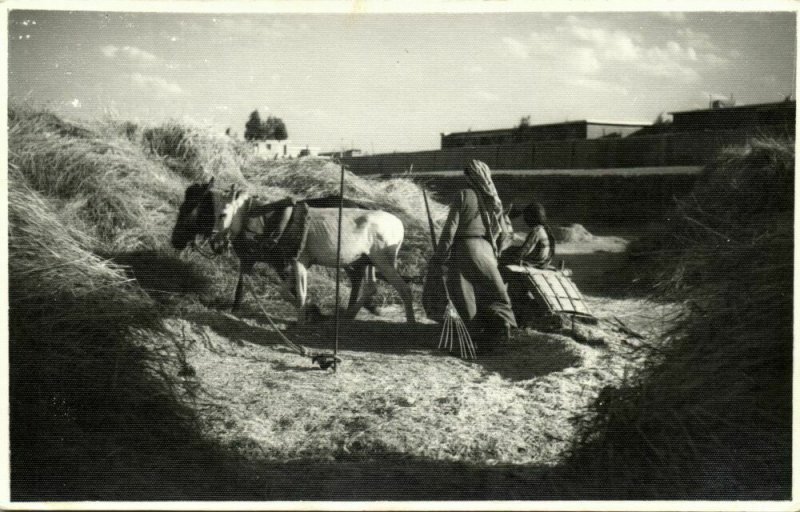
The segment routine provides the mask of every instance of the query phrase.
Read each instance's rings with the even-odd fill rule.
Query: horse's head
[[[218,253],[222,252],[227,246],[231,237],[235,237],[241,230],[243,226],[243,207],[249,198],[249,194],[243,191],[237,189],[235,185],[232,185],[229,191],[223,194],[221,193],[214,196],[214,210],[215,214],[210,237],[210,243],[213,250]]]
[[[177,220],[171,236],[171,244],[176,250],[181,250],[194,241],[198,234],[207,239],[211,236],[213,227],[215,206],[213,185],[214,181],[213,176],[208,183],[192,184],[186,189],[184,200],[179,208]]]

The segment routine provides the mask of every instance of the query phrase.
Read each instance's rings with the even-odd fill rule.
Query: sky
[[[291,143],[328,151],[354,147],[368,153],[438,149],[441,133],[514,127],[527,115],[532,125],[583,119],[652,122],[660,113],[706,108],[710,99],[733,96],[738,105],[779,101],[795,91],[796,14],[791,12],[668,12],[604,13],[590,12],[396,13],[392,14],[96,12],[13,10],[9,13],[8,42],[9,99],[48,107],[75,117],[114,117],[146,124],[176,120],[204,124],[221,133],[228,127],[241,138],[250,112],[258,110],[262,118],[274,115],[285,121]]]

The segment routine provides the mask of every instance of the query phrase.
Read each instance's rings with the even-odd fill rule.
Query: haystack
[[[663,345],[658,347],[641,377],[623,389],[606,391],[594,407],[594,415],[584,427],[583,442],[575,452],[572,466],[590,497],[653,499],[790,499],[791,483],[792,312],[794,141],[754,140],[745,148],[733,148],[721,154],[688,197],[682,198],[662,230],[634,245],[631,255],[643,279],[662,298],[683,302],[687,314]]]

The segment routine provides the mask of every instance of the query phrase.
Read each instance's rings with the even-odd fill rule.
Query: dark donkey
[[[211,241],[215,224],[215,215],[221,210],[225,192],[213,189],[214,180],[213,176],[208,183],[192,184],[186,189],[183,202],[179,208],[177,220],[172,232],[171,243],[175,249],[182,250],[189,246],[194,246],[199,235],[203,241]],[[221,251],[219,247],[212,247],[217,252]]]
[[[331,266],[331,262],[311,255],[330,244],[330,229],[320,229],[319,220],[326,227],[339,205],[339,196],[329,196],[299,201],[285,200],[265,204],[237,190],[223,191],[213,189],[213,177],[207,184],[192,184],[187,190],[172,237],[172,245],[180,251],[200,237],[211,242],[212,249],[219,253],[226,247],[228,238],[232,236],[234,249],[240,260],[240,274],[232,306],[235,310],[241,302],[244,274],[249,274],[256,262],[265,262],[274,267],[284,281],[294,276],[292,294],[299,308],[298,319],[303,322],[306,291],[305,269],[314,264]],[[353,317],[375,290],[375,263],[384,276],[400,293],[406,305],[408,320],[414,322],[410,291],[396,272],[394,266],[399,243],[391,248],[380,246],[385,239],[380,232],[372,234],[378,236],[365,253],[343,259],[343,267],[351,279],[352,287],[348,305],[348,316]],[[357,229],[375,228],[372,217],[393,216],[378,210],[373,204],[345,199],[343,203],[348,218],[355,210],[362,213],[356,217]],[[223,227],[226,213],[231,214],[231,205],[243,206],[247,202],[245,229],[237,229],[232,233],[228,226]],[[402,223],[394,228],[398,233],[402,242]],[[312,247],[305,248],[306,236]]]

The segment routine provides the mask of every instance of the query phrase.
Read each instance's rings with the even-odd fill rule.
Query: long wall
[[[493,169],[581,169],[704,165],[712,159],[717,151],[726,146],[741,145],[755,135],[768,134],[766,129],[759,133],[751,131],[726,131],[682,133],[622,138],[542,142],[447,149],[419,152],[382,154],[343,158],[343,162],[356,174],[393,174],[406,172],[412,164],[415,172],[454,170],[463,169],[471,159],[482,160]]]

